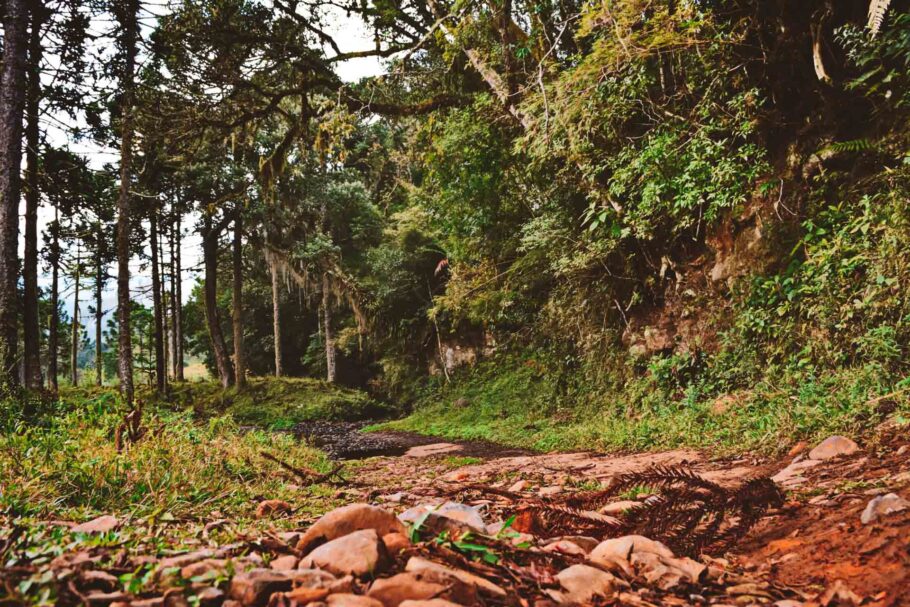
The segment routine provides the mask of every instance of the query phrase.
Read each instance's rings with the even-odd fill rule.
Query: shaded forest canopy
[[[371,0],[182,0],[146,6],[138,0],[7,0],[4,6],[3,90],[0,96],[0,328],[3,386],[56,390],[58,381],[116,383],[130,405],[136,384],[147,382],[165,398],[194,355],[224,387],[243,388],[248,376],[309,376],[365,389],[376,399],[419,410],[412,424],[430,424],[438,406],[461,401],[485,438],[499,419],[604,416],[642,424],[607,441],[628,446],[665,442],[732,410],[748,410],[755,444],[775,433],[817,432],[824,425],[865,426],[906,405],[910,311],[905,285],[910,284],[910,152],[907,123],[910,94],[910,5],[906,0],[769,2],[751,0]],[[69,137],[119,149],[119,162],[98,169],[73,147],[47,138],[49,123],[70,123]],[[201,239],[201,277],[190,293],[182,293],[182,242],[190,232]],[[351,52],[334,34],[339,7],[347,19],[364,21],[375,45]],[[365,56],[382,59],[386,73],[346,83],[336,67]],[[90,320],[64,310],[64,281],[92,304]],[[141,294],[131,282],[129,259],[138,260],[152,284]],[[101,292],[117,278],[117,313],[106,318]],[[39,240],[36,226],[39,207],[55,217]],[[514,441],[548,447],[551,436],[535,435]],[[25,204],[24,231],[17,231],[20,198]],[[503,385],[513,401],[496,402]],[[39,289],[39,268],[51,286]]]

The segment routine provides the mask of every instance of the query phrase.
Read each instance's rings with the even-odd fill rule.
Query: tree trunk
[[[168,236],[168,244],[170,253],[168,270],[170,274],[169,291],[170,311],[169,330],[169,348],[170,354],[169,358],[171,366],[171,376],[175,382],[177,379],[177,343],[176,322],[177,310],[175,280],[176,280],[175,263],[174,219],[169,223]]]
[[[183,340],[182,317],[182,279],[181,256],[181,218],[179,213],[176,220],[175,251],[175,269],[174,273],[175,287],[175,295],[173,312],[174,316],[173,322],[175,337],[175,364],[176,368],[175,375],[176,380],[180,382],[184,381],[184,361]]]
[[[232,261],[232,276],[233,280],[232,291],[232,316],[234,351],[234,361],[236,384],[239,389],[246,385],[245,376],[246,371],[243,338],[242,286],[242,210],[238,207],[234,221]]]
[[[158,215],[159,222],[158,227],[159,274],[161,282],[160,284],[162,320],[162,336],[163,374],[166,391],[168,387],[170,353],[169,350],[169,314],[168,310],[170,299],[167,285],[168,269],[168,265],[165,261],[164,230],[160,222],[160,215]]]
[[[17,324],[18,296],[17,291],[18,269],[18,211],[21,189],[20,169],[22,149],[23,114],[25,97],[25,81],[27,46],[27,20],[28,12],[26,0],[6,0],[3,18],[4,36],[4,48],[2,72],[0,76],[0,390],[16,386],[18,382],[17,371],[17,351],[18,329]]]
[[[322,282],[322,300],[324,327],[325,351],[326,355],[327,375],[327,381],[334,384],[336,377],[336,360],[335,343],[331,325],[332,319],[330,300],[329,278],[327,273],[323,273]]]
[[[121,393],[128,406],[132,409],[134,396],[130,311],[130,272],[129,268],[130,248],[131,175],[133,130],[134,76],[138,29],[137,18],[138,0],[127,0],[121,24],[125,56],[121,84],[122,96],[121,137],[121,179],[118,206],[117,234],[118,288],[118,321],[119,339],[118,370]]]
[[[216,230],[212,225],[211,217],[207,214],[204,219],[203,237],[205,317],[210,338],[217,371],[223,388],[229,388],[234,382],[233,371],[221,327],[217,304],[217,266],[218,238],[220,230]]]
[[[58,355],[59,339],[58,335],[59,327],[59,261],[60,257],[59,246],[59,211],[55,205],[50,259],[52,268],[51,289],[51,308],[49,322],[48,351],[48,377],[50,389],[56,394],[58,390]]]
[[[28,87],[26,105],[26,144],[25,243],[23,269],[24,297],[23,304],[23,320],[25,383],[28,388],[39,389],[43,383],[40,359],[40,349],[38,307],[38,251],[37,218],[39,202],[38,179],[39,116],[40,84],[40,64],[42,56],[41,29],[45,15],[41,0],[33,0],[28,54],[29,66]]]
[[[71,385],[78,386],[78,370],[77,366],[78,360],[79,327],[79,302],[81,271],[81,253],[77,244],[77,251],[75,271],[75,280],[73,310],[71,331],[70,372]]]
[[[164,344],[161,280],[159,269],[158,214],[156,209],[149,214],[150,226],[149,236],[151,253],[151,269],[153,304],[154,328],[154,338],[155,378],[156,388],[159,395],[165,395],[167,390],[166,377],[166,369],[164,357]]]
[[[271,277],[272,304],[273,310],[273,332],[274,344],[275,366],[275,377],[281,377],[283,373],[282,364],[281,334],[280,313],[280,304],[279,277],[277,264],[269,262]]]
[[[95,300],[95,382],[98,387],[103,386],[103,363],[102,340],[102,331],[103,307],[102,297],[104,282],[104,266],[101,251],[100,244],[98,244],[98,251],[96,255]],[[99,235],[99,243],[103,235]]]

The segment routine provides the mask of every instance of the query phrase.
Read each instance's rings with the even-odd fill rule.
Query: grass
[[[232,388],[225,390],[215,381],[196,381],[172,385],[169,399],[162,401],[146,394],[144,398],[159,406],[173,410],[191,409],[197,418],[204,419],[215,416],[229,415],[240,424],[273,429],[287,429],[302,421],[317,419],[340,420],[355,420],[390,416],[389,407],[372,399],[363,391],[341,387],[324,381],[309,378],[251,378],[243,389]]]
[[[452,439],[481,439],[540,451],[590,449],[609,451],[641,451],[687,447],[704,448],[723,455],[748,451],[768,453],[784,452],[797,440],[818,440],[836,432],[862,439],[871,435],[877,425],[889,416],[901,423],[910,409],[910,394],[902,391],[887,399],[875,398],[894,391],[897,383],[873,365],[842,369],[819,376],[808,374],[785,374],[777,381],[768,378],[738,395],[734,405],[718,409],[713,406],[719,395],[692,383],[683,390],[666,390],[652,374],[636,378],[615,389],[588,389],[580,382],[568,390],[559,387],[542,365],[532,364],[518,356],[499,356],[458,374],[452,384],[435,383],[426,388],[410,416],[375,428],[414,431]]]

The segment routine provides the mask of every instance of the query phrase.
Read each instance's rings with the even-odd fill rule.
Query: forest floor
[[[620,455],[584,452],[536,454],[486,443],[451,442],[405,433],[360,433],[359,424],[314,422],[297,429],[343,459],[329,468],[339,474],[317,479],[324,508],[313,508],[312,492],[304,509],[291,499],[259,494],[256,526],[246,528],[216,512],[200,520],[170,521],[187,532],[180,543],[172,541],[165,516],[141,530],[111,515],[77,526],[78,521],[45,520],[55,541],[52,548],[24,540],[32,533],[14,525],[0,539],[0,578],[8,592],[1,605],[29,602],[124,607],[299,605],[412,607],[463,604],[540,606],[574,601],[600,605],[775,605],[779,607],[910,606],[910,511],[901,500],[910,498],[910,438],[897,427],[886,427],[862,449],[849,441],[837,442],[820,455],[810,445],[798,444],[786,458],[715,458],[694,449]],[[622,475],[645,471],[655,466],[684,467],[724,487],[737,487],[754,477],[772,477],[787,494],[782,506],[769,509],[750,532],[720,558],[683,559],[681,554],[643,557],[637,544],[622,559],[605,562],[596,541],[537,532],[509,516],[528,504],[558,502],[605,486]],[[619,496],[601,512],[617,515],[629,500],[644,500],[651,489],[644,485]],[[326,546],[312,550],[305,538],[333,522],[343,532],[325,536]],[[319,520],[320,513],[341,504],[372,504],[367,516],[338,510]],[[876,498],[880,513],[874,521],[860,519]],[[318,581],[301,577],[306,565],[323,569]],[[304,481],[308,471],[291,471],[287,481]],[[350,530],[376,528],[371,540]],[[446,570],[425,573],[428,559]],[[375,512],[388,512],[393,523],[375,518]],[[138,543],[125,540],[128,534],[145,535]],[[356,522],[333,520],[356,515]],[[393,515],[410,522],[402,528]],[[406,598],[437,601],[405,603]]]

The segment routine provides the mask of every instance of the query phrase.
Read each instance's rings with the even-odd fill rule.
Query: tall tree
[[[217,263],[219,239],[229,215],[217,223],[213,223],[211,213],[207,212],[203,216],[202,238],[204,273],[204,291],[205,317],[219,379],[223,387],[227,388],[234,384],[234,374],[221,326],[220,315],[217,304]]]
[[[174,348],[174,379],[179,382],[184,381],[184,357],[183,334],[182,301],[181,237],[181,214],[179,209],[175,210],[176,216],[171,226],[172,245],[171,249],[172,269],[172,290],[173,294],[172,321]]]
[[[74,267],[74,287],[73,306],[71,343],[70,358],[70,381],[73,386],[78,386],[78,362],[80,326],[80,286],[82,271],[81,244],[77,244],[76,256]]]
[[[162,288],[160,272],[159,247],[159,240],[158,236],[159,222],[158,211],[155,206],[150,213],[149,218],[150,225],[149,236],[151,259],[152,294],[153,302],[155,371],[156,387],[158,394],[163,395],[167,392],[167,374],[164,350],[165,346],[164,329],[164,313],[162,307]]]
[[[41,94],[42,28],[47,15],[42,0],[31,0],[31,21],[28,50],[28,86],[25,112],[26,116],[25,138],[26,142],[25,237],[23,271],[24,294],[23,299],[23,340],[25,383],[28,388],[40,388],[43,382],[41,373],[38,307],[38,247],[37,220],[39,201],[39,105]]]
[[[130,231],[132,165],[133,149],[134,77],[138,38],[138,0],[125,0],[115,4],[119,9],[118,19],[121,27],[121,52],[123,56],[122,72],[120,76],[120,87],[122,92],[120,128],[121,138],[120,163],[121,177],[117,226],[117,255],[118,269],[117,284],[119,349],[118,368],[120,391],[129,406],[133,404],[134,395],[130,317]]]
[[[266,248],[266,260],[269,267],[271,282],[272,312],[273,318],[274,372],[276,377],[282,377],[283,373],[282,362],[282,353],[281,340],[282,338],[280,308],[280,296],[279,269],[277,263],[271,259]]]
[[[17,368],[17,351],[18,329],[17,324],[18,232],[18,210],[21,186],[20,166],[21,162],[27,47],[28,10],[26,0],[6,0],[3,18],[4,36],[4,47],[2,73],[0,77],[0,389],[18,385]]]
[[[235,213],[232,248],[232,320],[234,351],[235,380],[238,388],[245,386],[246,380],[245,376],[246,371],[243,336],[243,312],[242,308],[243,262],[242,240],[243,230],[243,209],[240,203]]]

